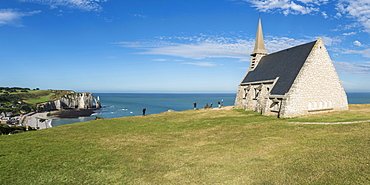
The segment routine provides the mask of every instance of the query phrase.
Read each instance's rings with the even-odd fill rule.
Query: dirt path
[[[347,124],[362,123],[369,122],[370,124],[370,120],[361,120],[363,121],[358,121],[342,122],[289,122],[287,123],[296,124],[308,124],[325,125],[330,125],[343,124]],[[230,110],[234,108],[233,106],[223,106],[225,107],[217,108],[219,107],[214,107],[207,110]],[[366,104],[352,105],[351,103],[351,106],[358,107],[362,107],[370,105],[370,104]]]
[[[222,106],[221,108],[217,107],[210,108],[207,110],[231,110],[235,107],[233,106]]]
[[[289,122],[287,123],[298,124],[313,124],[324,125],[328,125],[343,124],[348,124],[359,123],[370,122],[370,120],[362,120],[364,121],[359,121],[343,122],[335,122],[331,123],[319,122]]]

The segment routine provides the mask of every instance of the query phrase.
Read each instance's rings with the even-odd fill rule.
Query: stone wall
[[[286,95],[286,101],[283,103],[281,113],[280,112],[281,117],[293,117],[301,115],[338,110],[348,110],[348,106],[347,97],[328,53],[321,39],[319,39],[316,43],[314,47],[288,93]]]
[[[271,95],[270,92],[276,83],[278,79],[268,81],[239,84],[234,106],[237,109],[251,110],[262,113],[264,115],[272,115],[284,118],[316,113],[340,110],[348,110],[348,106],[347,97],[325,46],[321,39],[318,40],[312,50],[289,91],[284,95]]]
[[[237,110],[238,109],[250,110],[263,113],[267,111],[266,107],[268,103],[268,99],[272,88],[275,84],[273,80],[269,81],[255,82],[251,83],[247,83],[239,85],[238,90],[237,96],[235,100],[234,106]]]

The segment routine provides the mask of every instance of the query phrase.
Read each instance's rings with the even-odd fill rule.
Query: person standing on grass
[[[196,102],[192,103],[194,104],[194,110],[196,110]]]
[[[142,112],[143,114],[143,116],[145,116],[146,110],[146,108],[143,108]]]
[[[219,99],[218,102],[218,107],[221,108],[221,103]]]

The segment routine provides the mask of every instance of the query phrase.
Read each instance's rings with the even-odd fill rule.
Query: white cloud
[[[213,37],[213,38],[202,35],[201,36],[187,37],[169,37],[171,38],[160,37],[159,40],[154,41],[132,42],[124,42],[114,43],[124,47],[129,47],[141,49],[145,50],[137,54],[151,54],[173,56],[185,58],[197,59],[212,58],[220,58],[224,57],[231,58],[235,58],[240,60],[245,61],[249,60],[249,56],[245,53],[252,50],[253,41],[249,41],[236,39],[231,39],[220,37]]]
[[[310,42],[314,40],[313,38],[305,39],[297,39],[285,37],[271,37],[267,36],[265,40],[265,46],[266,50],[270,53],[276,52],[284,49],[299,45]]]
[[[357,22],[352,22],[354,23],[343,25],[341,25],[341,24],[336,27],[338,28],[331,30],[334,31],[351,30],[356,29],[356,31],[358,31],[358,27],[362,26],[361,25],[361,24]]]
[[[295,0],[297,1],[289,0],[263,0],[265,1],[257,0],[243,0],[252,4],[252,7],[254,7],[258,10],[264,12],[272,12],[276,11],[285,14],[283,15],[294,14],[309,14],[313,12],[318,12],[319,10],[319,6],[328,2],[328,0]],[[327,16],[325,12],[324,17]]]
[[[326,20],[328,17],[327,13],[324,11],[321,12],[321,13]]]
[[[368,75],[370,72],[370,66],[364,65],[358,65],[351,63],[347,62],[343,62],[333,61],[333,63],[336,69],[339,74],[363,74]]]
[[[363,57],[370,58],[370,47],[369,49],[361,50],[347,50],[342,53],[346,54],[361,54]]]
[[[342,0],[335,6],[337,6],[337,10],[342,14],[344,14],[348,17],[356,19],[365,29],[365,31],[370,33],[370,1],[368,0]]]
[[[29,16],[40,13],[41,11],[24,12],[20,12],[16,10],[12,9],[0,9],[0,26],[4,25],[8,25],[20,27],[23,26],[22,23],[22,17]]]
[[[338,19],[342,17],[342,13],[341,15],[339,12],[335,14],[337,15],[333,16]]]
[[[343,33],[342,35],[347,36],[356,34],[356,32],[351,32],[347,33]]]
[[[321,38],[326,46],[333,46],[337,45],[342,42],[342,37],[338,36],[333,37],[329,37],[324,35],[317,35],[319,36],[309,37],[308,36],[306,37],[310,40],[307,41],[312,41],[318,39],[316,38]],[[306,40],[301,40],[304,41]]]
[[[326,19],[330,17],[326,11],[320,11],[320,9],[323,5],[327,5],[329,2],[329,0],[242,0],[242,1],[250,3],[252,7],[255,7],[257,11],[266,12],[270,12],[274,13],[276,12],[281,13],[285,15],[294,14],[310,14],[320,12],[322,16]],[[336,15],[330,15],[335,18],[339,19],[343,17],[348,17],[353,19],[357,22],[352,24],[344,26],[340,29],[347,30],[359,26],[363,27],[366,32],[370,33],[370,0],[335,0],[335,9],[339,12],[329,12]]]
[[[173,37],[169,38],[161,37],[156,41],[128,42],[123,42],[113,43],[123,47],[135,48],[143,51],[138,52],[137,54],[147,54],[171,56],[199,60],[209,58],[233,58],[239,61],[249,61],[250,57],[249,54],[253,51],[255,39],[241,39],[237,36],[234,38],[227,38],[223,37],[200,35],[202,36],[186,37]],[[296,39],[285,37],[276,37],[266,36],[265,42],[266,50],[271,53],[291,47],[313,41],[314,39],[310,38],[306,39]],[[203,64],[201,65],[205,66],[208,64]]]
[[[361,42],[356,40],[356,41],[353,42],[354,45],[361,47],[363,46]]]
[[[53,9],[57,8],[59,6],[66,6],[70,8],[79,9],[87,11],[101,11],[102,9],[100,3],[109,1],[107,0],[19,0],[22,2],[28,2],[41,4],[48,5]]]
[[[200,66],[211,67],[216,66],[216,64],[209,62],[183,62],[185,63],[181,63],[184,64],[195,65]]]
[[[137,17],[145,19],[149,17],[147,15],[137,14],[132,14],[133,17]]]
[[[245,52],[246,46],[241,45],[241,43],[229,44],[207,43],[199,43],[197,44],[180,44],[173,46],[165,46],[154,48],[149,49],[148,51],[140,52],[140,54],[159,54],[164,55],[177,56],[185,58],[199,59],[210,58],[219,58],[223,57],[232,58],[238,58],[245,61]]]
[[[158,61],[162,62],[163,61],[167,61],[167,59],[153,59],[153,61]]]
[[[300,2],[307,4],[314,4],[319,5],[328,3],[329,0],[297,0]]]
[[[342,41],[341,37],[333,37],[321,36],[322,39],[326,46],[332,46],[342,42]]]

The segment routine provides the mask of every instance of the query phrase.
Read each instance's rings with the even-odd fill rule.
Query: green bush
[[[8,125],[0,124],[0,132],[4,133],[2,134],[7,134],[11,132],[11,129]]]
[[[26,132],[22,130],[15,130],[11,132],[14,134]]]
[[[4,134],[6,135],[10,133],[14,133],[13,134],[19,133],[26,132],[26,127],[22,126],[9,126],[4,124],[0,124],[0,135]],[[37,130],[35,129],[31,127],[30,126],[28,130],[30,131]]]

